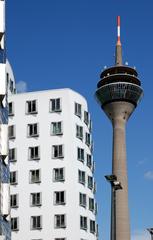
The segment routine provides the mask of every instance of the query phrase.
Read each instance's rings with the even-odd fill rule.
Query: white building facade
[[[9,95],[9,147],[11,198],[11,216],[12,240],[95,240],[98,238],[96,221],[97,205],[95,201],[95,181],[93,176],[94,170],[94,164],[92,154],[91,122],[86,100],[79,94],[69,89],[53,90],[15,94]]]

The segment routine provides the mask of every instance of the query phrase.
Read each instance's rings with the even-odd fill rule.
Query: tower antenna
[[[120,22],[121,24],[120,16],[117,16],[117,39],[116,48],[115,61],[115,65],[122,65],[122,47],[120,37],[120,24],[121,26]]]

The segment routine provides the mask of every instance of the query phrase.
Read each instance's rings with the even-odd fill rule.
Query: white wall
[[[76,137],[76,124],[83,126],[84,132],[87,131],[89,132],[88,128],[84,122],[84,114],[82,114],[82,120],[74,114],[74,102],[80,103],[82,105],[82,109],[87,111],[87,104],[85,99],[77,93],[69,89],[60,89],[58,90],[53,90],[27,93],[12,95],[9,96],[9,102],[14,102],[14,107],[15,113],[13,117],[10,117],[9,123],[10,125],[15,124],[16,128],[16,136],[15,140],[10,140],[10,148],[17,147],[17,162],[10,164],[10,170],[13,171],[18,170],[18,185],[14,186],[11,186],[11,194],[19,193],[19,208],[10,210],[12,217],[19,217],[19,232],[12,232],[12,240],[25,239],[23,240],[38,239],[49,240],[60,237],[64,237],[68,240],[80,240],[81,238],[87,240],[93,240],[97,237],[89,232],[89,219],[95,220],[95,215],[89,210],[79,206],[79,192],[85,193],[90,197],[94,196],[92,191],[87,186],[87,180],[86,178],[86,187],[78,183],[78,169],[86,171],[86,175],[92,175],[91,171],[85,164],[77,160],[77,147],[85,148],[85,152],[90,153],[90,149],[85,143],[85,135],[83,141],[77,138]],[[58,167],[65,167],[66,180],[62,183],[54,183],[52,180],[52,169]],[[62,206],[55,206],[53,203],[53,192],[62,190],[66,191],[66,205]],[[49,100],[53,98],[62,98],[62,113],[49,113]],[[63,136],[50,136],[50,126],[52,121],[63,121]],[[34,115],[25,115],[25,105],[27,100],[34,100],[38,100],[38,114]],[[57,144],[64,144],[64,159],[52,159],[51,146]],[[64,229],[54,229],[54,214],[66,214],[66,223],[67,227]],[[27,138],[27,123],[39,123],[39,138]],[[40,146],[40,161],[28,161],[28,147],[34,146],[36,145]],[[41,168],[41,184],[29,184],[29,170]],[[30,192],[42,192],[42,207],[30,207]],[[30,217],[35,215],[42,215],[42,230],[30,230]],[[88,231],[80,230],[80,215],[87,216],[88,218]]]

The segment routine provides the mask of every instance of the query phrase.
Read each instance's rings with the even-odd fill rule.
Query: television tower
[[[100,80],[97,85],[96,97],[101,107],[111,121],[113,129],[113,143],[112,166],[112,175],[116,175],[117,179],[121,184],[122,190],[116,192],[115,211],[115,217],[113,213],[111,216],[111,223],[115,222],[115,227],[112,223],[111,228],[111,239],[122,240],[130,240],[130,224],[129,220],[128,199],[128,188],[126,158],[126,142],[125,140],[126,130],[125,130],[127,121],[137,106],[139,102],[143,95],[143,91],[141,87],[141,83],[138,78],[138,74],[136,70],[122,63],[122,47],[120,39],[120,15],[117,18],[117,39],[115,59],[115,66],[107,68],[102,72],[100,76]],[[114,212],[111,208],[112,213]],[[113,202],[112,207],[113,209]]]

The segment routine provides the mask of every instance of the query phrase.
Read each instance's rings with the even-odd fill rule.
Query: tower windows
[[[62,122],[52,122],[51,125],[51,135],[61,135],[62,133]]]
[[[88,126],[89,122],[89,113],[86,111],[84,111],[84,121],[87,126]]]
[[[42,216],[31,216],[31,229],[33,230],[37,230],[42,229]]]
[[[83,207],[86,207],[86,197],[87,199],[86,195],[87,194],[79,193],[79,205]]]
[[[87,133],[86,131],[85,136],[85,142],[87,146],[90,146],[91,144],[91,137],[90,133]]]
[[[29,147],[29,155],[28,153],[29,157],[29,160],[36,160],[40,159],[40,147],[38,146],[34,146],[36,147]]]
[[[66,226],[66,218],[65,214],[58,214],[56,215],[55,216],[55,228],[65,228]]]
[[[18,206],[18,194],[14,194],[10,196],[10,202],[11,208],[17,208]]]
[[[90,211],[94,211],[95,207],[94,199],[93,198],[89,198],[89,209]]]
[[[14,104],[15,103],[12,102],[8,103],[8,114],[9,116],[13,116],[14,114]]]
[[[53,181],[57,182],[61,182],[65,180],[64,172],[64,168],[54,168],[53,171]]]
[[[92,191],[93,187],[93,177],[89,176],[88,177],[88,189],[89,187]]]
[[[64,205],[65,203],[65,191],[57,191],[59,192],[55,191],[54,194],[54,204],[57,205]]]
[[[52,148],[52,157],[55,158],[63,158],[64,156],[63,149],[63,145],[53,145]]]
[[[10,184],[12,185],[16,185],[18,183],[17,178],[17,171],[14,171],[10,172]]]
[[[84,162],[84,149],[78,147],[77,150],[77,159],[80,161]]]
[[[37,137],[39,134],[38,127],[38,123],[33,123],[35,124],[28,124],[28,137]]]
[[[84,186],[85,184],[85,172],[80,170],[78,170],[78,179],[79,183],[83,184]]]
[[[78,125],[76,125],[76,137],[82,140],[83,140],[83,127]]]
[[[15,137],[15,125],[12,125],[8,127],[8,133],[9,139],[14,139]]]
[[[12,162],[16,161],[17,160],[16,155],[16,148],[11,148],[13,149],[9,149],[9,161]]]
[[[90,154],[87,154],[87,165],[91,170],[92,166],[92,158]]]
[[[80,108],[82,108],[81,105],[81,104],[75,102],[75,115],[79,117],[80,119],[82,116],[82,109]]]
[[[83,216],[80,216],[80,228],[84,230],[87,230],[87,217]]]
[[[41,206],[42,202],[42,194],[39,192],[35,193],[31,193],[30,196],[30,200],[31,206]]]
[[[61,99],[60,98],[56,98],[54,99],[50,99],[50,112],[61,112]]]
[[[95,229],[96,231],[95,226],[95,221],[91,220],[90,221],[90,232],[94,234],[95,234]]]
[[[30,183],[40,183],[41,181],[40,169],[35,169],[37,170],[30,170]]]
[[[30,100],[32,101],[27,101],[26,104],[26,113],[29,114],[36,114],[37,112],[37,101],[35,100]]]
[[[11,218],[11,230],[14,231],[18,231],[19,229],[19,221],[18,217],[15,217]]]

